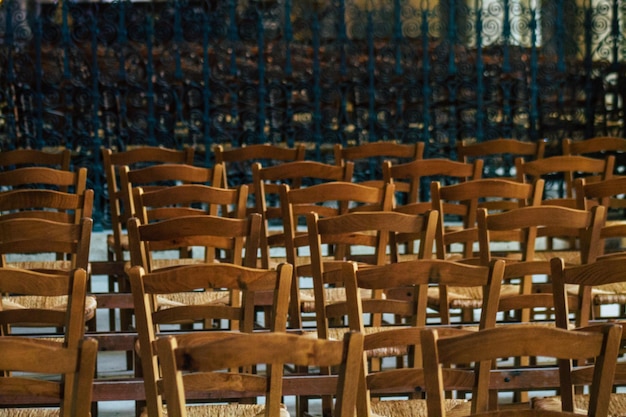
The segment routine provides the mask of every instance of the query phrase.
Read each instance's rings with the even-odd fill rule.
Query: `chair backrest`
[[[349,163],[342,166],[338,166],[311,161],[295,161],[267,167],[263,167],[259,162],[252,165],[253,185],[255,191],[255,211],[263,216],[263,228],[261,236],[261,259],[263,267],[268,267],[270,260],[270,247],[285,247],[285,238],[284,233],[279,231],[270,233],[270,223],[283,222],[282,210],[280,204],[279,190],[282,184],[288,184],[291,189],[299,188],[325,182],[338,181],[351,182],[354,164]]]
[[[567,265],[562,258],[555,258],[551,259],[552,291],[554,297],[555,311],[557,326],[563,328],[569,328],[572,324],[578,327],[588,326],[593,318],[593,301],[594,295],[591,288],[603,286],[605,290],[621,286],[626,279],[626,271],[623,266],[625,258],[621,257],[604,258],[591,263],[582,265]],[[578,297],[577,310],[574,323],[569,323],[572,316],[569,312],[577,309],[572,306],[569,295],[573,293]],[[569,313],[564,314],[565,310]]]
[[[519,244],[519,259],[526,261],[542,260],[548,262],[555,252],[551,251],[543,254],[536,238],[559,236],[568,236],[578,240],[578,256],[569,263],[588,263],[596,258],[597,245],[604,220],[604,207],[597,206],[589,210],[581,210],[558,206],[539,206],[522,207],[499,213],[489,213],[484,208],[477,211],[480,254],[482,263],[488,263],[494,252],[492,235],[505,232],[511,238],[510,242]]]
[[[216,164],[224,163],[224,184],[228,187],[233,187],[245,184],[249,187],[250,196],[254,194],[254,188],[252,179],[250,175],[252,167],[255,163],[259,163],[263,166],[271,166],[286,162],[299,161],[305,160],[306,152],[306,146],[303,144],[297,144],[294,148],[266,143],[264,144],[255,144],[232,148],[225,149],[222,145],[216,145],[213,149],[214,158]],[[229,172],[237,173],[237,175],[229,175]]]
[[[540,159],[544,157],[546,141],[542,140],[531,142],[510,138],[499,138],[478,142],[471,142],[464,140],[458,143],[457,148],[457,160],[461,162],[470,162],[479,159],[483,161],[485,172],[483,173],[486,178],[499,177],[505,177],[513,178],[516,176],[515,169],[515,162],[516,158],[521,157],[528,161]]]
[[[254,393],[265,398],[264,417],[279,416],[281,398],[283,393],[283,370],[286,366],[307,367],[320,366],[324,367],[335,366],[339,369],[338,375],[330,378],[336,378],[334,416],[339,417],[353,416],[355,412],[358,383],[363,361],[362,349],[363,335],[359,333],[347,333],[343,341],[314,339],[286,333],[242,334],[224,334],[212,336],[195,335],[194,340],[182,341],[172,338],[163,338],[158,341],[158,354],[163,367],[163,384],[168,407],[168,415],[174,417],[186,416],[185,379],[194,377],[194,387],[200,387],[206,391],[214,391],[217,387],[219,397],[223,397],[224,387],[229,387],[231,391]],[[225,374],[224,370],[245,366],[249,366],[264,365],[269,369],[265,375],[253,374]],[[237,352],[227,356],[223,352]]]
[[[82,195],[86,189],[87,177],[87,168],[83,167],[75,171],[70,171],[41,166],[29,166],[0,172],[0,188],[4,191],[13,189],[36,188],[41,188],[73,193]]]
[[[161,189],[170,189],[182,184],[195,184],[206,185],[216,187],[222,187],[223,165],[218,164],[211,168],[199,167],[186,164],[171,164],[167,163],[134,169],[124,166],[120,168],[120,186],[123,194],[125,192],[124,201],[124,211],[132,217],[138,217],[139,215],[133,196],[136,188],[141,187],[144,192],[155,191]]]
[[[85,310],[87,287],[87,275],[85,269],[77,269],[68,274],[57,274],[45,273],[3,266],[0,270],[0,293],[5,294],[0,300],[0,321],[2,337],[11,333],[11,328],[28,327],[42,327],[45,335],[49,327],[63,328],[64,340],[64,345],[76,348],[83,338],[85,329]],[[65,309],[59,309],[58,305],[66,305]]]
[[[446,247],[454,243],[462,244],[463,248],[461,255],[466,258],[471,258],[473,254],[473,245],[477,240],[476,217],[477,209],[482,207],[492,211],[504,211],[519,207],[540,204],[543,187],[543,181],[538,181],[533,184],[524,184],[509,179],[479,179],[446,186],[442,186],[438,181],[431,182],[432,209],[440,212],[436,241],[437,256],[442,259],[447,256]],[[453,222],[455,217],[461,228],[446,228],[447,222]]]
[[[68,171],[71,169],[71,153],[70,149],[64,148],[59,150],[33,149],[25,149],[3,150],[0,154],[0,171],[10,170],[21,167],[34,166],[46,166],[52,168]]]
[[[107,196],[109,204],[109,212],[114,244],[112,248],[114,259],[118,261],[124,260],[123,254],[124,250],[122,243],[123,230],[125,229],[127,220],[131,216],[124,211],[126,194],[120,186],[119,169],[127,165],[131,169],[150,165],[167,163],[192,165],[194,160],[194,148],[188,147],[181,150],[147,146],[141,146],[123,151],[117,151],[113,149],[103,147],[101,150],[107,185]]]
[[[235,218],[246,218],[246,202],[248,195],[248,187],[243,185],[235,189],[230,189],[199,184],[182,184],[176,186],[160,188],[146,191],[142,187],[138,187],[133,190],[133,198],[137,217],[145,224],[183,216],[207,214],[217,216],[231,216]],[[227,209],[222,210],[223,206]]]
[[[421,213],[431,209],[430,186],[431,181],[438,181],[446,185],[481,178],[483,169],[482,160],[478,159],[471,163],[459,162],[442,158],[428,158],[401,164],[393,164],[389,161],[383,162],[383,178],[385,182],[393,182],[396,187],[396,206],[395,210],[408,213]]]
[[[259,214],[254,213],[243,219],[237,219],[218,216],[207,215],[185,216],[173,218],[154,223],[142,224],[138,218],[131,218],[128,222],[128,230],[131,266],[141,266],[151,273],[156,269],[154,252],[158,251],[179,250],[183,248],[200,247],[204,248],[206,258],[208,252],[217,249],[224,250],[232,256],[227,262],[253,267],[257,265],[257,254],[260,236],[261,224],[261,218]]]
[[[33,189],[20,189],[0,192],[0,220],[4,220],[13,218],[28,217],[42,218],[60,222],[78,223],[82,217],[92,217],[94,195],[93,190],[89,189],[85,191],[82,195],[53,190]]]
[[[78,224],[62,222],[57,222],[45,219],[35,218],[19,218],[0,221],[0,266],[5,267],[11,265],[17,265],[28,270],[29,260],[21,260],[20,255],[37,255],[37,259],[33,261],[41,272],[58,272],[62,270],[67,272],[77,268],[89,270],[89,260],[90,242],[93,222],[91,218],[83,217]],[[64,254],[64,259],[69,260],[67,264],[60,265],[55,261],[51,261],[48,268],[46,263],[41,263],[45,254],[55,254],[54,258],[59,254]],[[10,259],[10,254],[16,257]]]
[[[587,182],[584,178],[580,178],[575,181],[576,196],[578,203],[577,205],[579,209],[589,209],[595,205],[601,205],[605,207],[605,214],[604,225],[600,234],[601,241],[598,247],[598,256],[614,253],[619,253],[626,250],[621,243],[621,239],[626,237],[626,223],[622,219],[623,210],[626,209],[626,199],[623,198],[626,193],[626,177],[621,176],[617,176],[602,181],[592,182]],[[606,241],[611,240],[611,245]],[[614,242],[620,242],[616,246]]]
[[[350,162],[355,163],[355,176],[354,180],[367,185],[380,186],[383,180],[382,165],[387,160],[392,161],[397,164],[410,162],[416,160],[422,159],[425,146],[424,142],[418,142],[410,144],[405,144],[389,141],[377,141],[344,147],[340,144],[335,144],[333,149],[335,164],[340,165]]]
[[[419,394],[414,387],[424,387],[424,378],[419,333],[426,325],[427,310],[445,308],[438,305],[432,305],[429,295],[431,291],[445,291],[449,288],[462,287],[484,293],[479,329],[494,328],[504,265],[504,261],[498,260],[488,267],[464,264],[449,260],[421,259],[361,269],[347,269],[344,275],[347,302],[328,305],[329,317],[334,320],[347,316],[351,329],[365,332],[364,350],[368,356],[406,356],[397,367],[390,363],[379,369],[370,368],[366,374],[365,393],[358,406],[364,407],[359,415],[366,415],[365,411],[371,408],[370,397],[388,394],[410,398]],[[370,330],[364,326],[363,316],[374,312],[390,314],[409,319],[400,325],[388,325]],[[387,296],[382,298],[362,299],[359,292],[364,289],[384,291]],[[378,415],[388,406],[390,402],[382,401],[376,404]],[[403,298],[392,296],[393,290],[402,290]]]
[[[154,343],[159,335],[159,329],[162,325],[201,322],[211,322],[215,320],[226,320],[231,330],[239,329],[243,332],[252,332],[255,325],[255,298],[257,294],[268,293],[273,295],[270,320],[267,326],[271,331],[283,332],[286,328],[292,272],[292,265],[282,264],[276,269],[269,270],[256,268],[251,268],[225,263],[215,263],[181,266],[149,273],[139,266],[135,266],[130,269],[129,274],[133,296],[148,408],[150,415],[160,415],[161,399],[156,386],[159,373]],[[165,296],[170,301],[165,303]]]
[[[558,155],[527,162],[520,158],[516,161],[517,169],[517,179],[521,182],[531,182],[541,178],[547,182],[544,188],[543,204],[558,205],[575,208],[576,204],[573,189],[574,179],[583,176],[588,177],[594,181],[607,179],[612,176],[615,162],[615,158],[612,154],[605,159],[599,159],[577,155]]]
[[[575,385],[589,385],[590,393],[588,416],[607,415],[609,402],[621,338],[622,327],[613,323],[574,330],[569,330],[545,326],[501,326],[456,336],[440,337],[436,328],[424,329],[421,334],[422,353],[424,368],[426,394],[429,417],[445,416],[444,401],[446,378],[454,375],[457,389],[472,390],[472,414],[490,411],[490,389],[493,389],[492,367],[497,359],[531,356],[554,359],[558,365],[554,367],[558,382],[556,388],[560,389],[563,411],[574,412],[573,398]],[[531,389],[542,389],[540,379],[536,374],[538,368],[534,365],[529,369],[515,368],[515,380]],[[593,359],[593,377],[586,379],[577,379],[573,362],[582,359]],[[465,371],[457,367],[451,370],[447,367],[456,364],[475,364]],[[546,379],[548,371],[544,368],[543,372]],[[506,378],[509,385],[513,385],[511,380]]]
[[[368,259],[365,268],[375,265],[383,265],[388,263],[388,246],[392,255],[396,252],[393,248],[396,236],[400,234],[411,235],[420,242],[420,253],[417,258],[432,257],[434,239],[437,222],[437,212],[429,212],[423,215],[411,215],[389,211],[380,211],[376,212],[357,212],[322,218],[315,212],[307,214],[308,237],[311,260],[311,274],[313,281],[318,335],[323,338],[327,338],[328,321],[326,315],[326,307],[330,301],[326,299],[325,289],[330,283],[338,287],[343,280],[341,275],[331,280],[330,276],[337,268],[341,269],[343,260],[349,259],[362,260],[360,253],[369,250],[373,255],[373,260]],[[329,255],[338,261],[327,261]],[[380,298],[383,294],[379,291],[374,297]],[[328,246],[329,250],[324,254],[324,246]]]
[[[3,408],[15,407],[19,404],[25,405],[31,409],[14,409],[16,415],[36,415],[44,410],[35,411],[34,407],[45,407],[52,403],[58,403],[60,407],[59,417],[78,417],[90,415],[92,391],[98,344],[96,340],[89,338],[80,341],[77,346],[68,347],[45,340],[16,336],[0,337],[0,369],[11,372],[0,379],[0,402]],[[50,380],[49,375],[62,375],[60,380]]]
[[[495,257],[503,257],[508,260],[504,278],[509,282],[517,283],[507,287],[507,296],[501,298],[501,304],[499,311],[503,312],[504,321],[526,322],[539,320],[544,321],[553,321],[553,304],[549,282],[551,278],[550,259],[555,256],[565,257],[569,263],[586,263],[595,258],[603,219],[602,209],[580,210],[557,206],[539,206],[513,209],[507,212],[490,214],[484,209],[478,209],[478,220],[479,250],[482,264],[487,264]],[[577,250],[557,251],[547,250],[547,240],[555,236],[567,236],[576,241]],[[501,251],[502,243],[506,236],[508,250]],[[499,235],[498,239],[491,238]]]
[[[617,155],[615,154],[626,152],[626,139],[614,136],[597,136],[592,138],[581,140],[563,139],[563,155],[584,155],[602,159],[606,158],[609,155]]]

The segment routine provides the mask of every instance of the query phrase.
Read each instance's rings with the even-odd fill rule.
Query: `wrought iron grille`
[[[468,138],[479,141],[499,137],[513,137],[525,140],[548,139],[548,154],[558,152],[564,137],[582,138],[601,135],[624,136],[626,81],[626,2],[615,0],[185,0],[142,2],[96,2],[3,0],[0,7],[0,148],[62,146],[73,149],[75,165],[90,168],[90,186],[96,190],[96,224],[106,226],[106,198],[99,149],[102,145],[122,149],[130,145],[196,146],[201,163],[212,164],[211,148],[216,144],[238,146],[251,143],[307,143],[310,157],[324,162],[333,156],[328,150],[334,142],[349,145],[378,140],[425,141],[427,157],[454,157],[456,141]]]

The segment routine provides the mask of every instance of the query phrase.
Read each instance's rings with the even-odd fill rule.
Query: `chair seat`
[[[36,308],[53,310],[58,311],[63,311],[67,310],[67,296],[8,296],[3,298],[3,308],[6,310],[11,310],[29,308]],[[94,317],[97,307],[97,301],[95,297],[87,295],[85,305],[85,321],[88,321]]]
[[[0,409],[0,417],[60,417],[60,412],[59,408],[9,408],[7,409]]]
[[[411,400],[396,400],[372,401],[371,408],[372,413],[378,416],[391,417],[428,417],[426,400],[422,399],[415,399]],[[466,416],[470,414],[471,403],[466,400],[452,399],[445,399],[446,416]]]
[[[190,405],[186,406],[187,417],[253,417],[262,416],[264,412],[264,404],[212,404],[210,405]],[[290,414],[284,405],[280,411],[280,417],[290,417]],[[145,409],[142,412],[140,417],[149,417]],[[166,417],[168,415],[165,405],[163,408],[163,416]],[[3,417],[1,413],[0,417]]]
[[[449,307],[451,308],[474,309],[482,308],[482,290],[475,287],[450,287],[448,290]],[[428,305],[434,308],[439,308],[439,289],[436,287],[432,287],[428,289]],[[516,295],[520,293],[520,289],[519,285],[508,284],[504,284],[501,288],[500,296],[503,297],[510,295]]]
[[[157,297],[157,299],[159,310],[180,306],[189,305],[214,304],[222,304],[227,305],[230,301],[230,293],[227,291],[205,291],[201,292],[189,292],[168,294],[167,296],[161,295]]]
[[[30,270],[34,270],[42,272],[58,273],[60,271],[69,271],[72,269],[72,265],[71,261],[61,260],[26,260],[24,261],[12,261],[7,264],[7,267],[25,269]]]
[[[390,347],[368,350],[365,355],[369,358],[381,358],[397,356],[403,356],[408,354],[407,346],[396,346]],[[350,328],[329,328],[328,332],[330,339],[338,340],[342,340],[344,335]],[[366,335],[376,333],[382,331],[388,330],[392,327],[364,327],[364,334]],[[399,328],[397,326],[392,328]]]
[[[546,397],[536,397],[532,399],[532,407],[536,409],[555,411],[560,411],[561,407],[561,401],[559,396],[550,396]],[[626,413],[626,394],[611,394],[608,416],[613,417],[624,416]],[[575,412],[586,416],[589,402],[589,396],[585,394],[586,395],[575,395],[574,402]]]
[[[557,250],[555,251],[539,251],[535,253],[535,260],[542,261],[550,261],[550,259],[557,257],[563,258],[567,266],[568,265],[581,265],[580,250],[563,250],[561,251]]]
[[[129,249],[129,244],[128,235],[123,233],[120,237],[120,245],[123,251],[128,251]],[[111,252],[115,247],[115,242],[114,237],[112,234],[108,234],[106,239],[107,245],[107,249],[108,247]]]
[[[300,299],[302,312],[309,313],[315,312],[315,308],[314,289],[302,289],[300,292]],[[325,291],[326,300],[328,304],[332,304],[346,300],[345,289],[343,288],[327,288]],[[361,289],[361,298],[364,299],[371,298],[371,290]]]

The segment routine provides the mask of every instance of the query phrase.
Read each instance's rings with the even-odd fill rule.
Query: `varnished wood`
[[[382,165],[384,182],[394,182],[397,192],[402,193],[400,198],[401,202],[396,201],[395,211],[407,213],[419,214],[431,209],[431,201],[422,197],[430,194],[430,190],[423,185],[435,180],[444,181],[449,184],[451,181],[458,182],[481,178],[483,166],[483,162],[479,159],[471,163],[459,162],[442,158],[428,158],[401,164],[393,164],[387,160]]]
[[[418,142],[410,144],[405,144],[389,141],[378,141],[376,142],[369,142],[345,147],[340,144],[335,144],[333,147],[334,160],[336,165],[343,165],[349,162],[354,164],[358,167],[366,163],[368,168],[372,163],[382,169],[382,165],[387,162],[391,163],[392,159],[397,164],[409,163],[416,160],[422,160],[425,146],[424,142]],[[370,178],[359,182],[372,186],[382,186],[386,179],[382,178]],[[401,184],[398,189],[407,193],[408,189],[403,188],[403,184]]]
[[[282,393],[284,365],[301,366],[338,366],[339,370],[335,392],[336,398],[333,416],[353,416],[355,412],[359,375],[362,364],[362,353],[363,335],[359,333],[348,333],[343,341],[322,340],[283,333],[267,333],[263,334],[230,334],[196,335],[184,341],[172,338],[163,338],[158,341],[158,354],[163,367],[163,383],[169,416],[182,417],[186,416],[185,403],[185,390],[190,388],[186,382],[186,378],[194,378],[193,390],[208,391],[217,388],[225,388],[265,396],[264,416],[278,416]],[[233,375],[215,371],[259,364],[268,364],[268,374],[264,376],[238,373]],[[184,374],[180,371],[194,371]]]
[[[392,209],[394,184],[387,184],[383,188],[373,187],[351,182],[339,181],[332,181],[307,187],[292,189],[286,184],[279,186],[281,214],[285,236],[285,242],[287,262],[296,266],[291,297],[292,308],[290,315],[292,321],[291,326],[295,328],[301,327],[301,309],[298,276],[310,276],[310,261],[300,259],[298,253],[301,248],[309,246],[309,240],[308,233],[299,227],[299,222],[311,212],[316,212],[319,217],[332,217],[344,213],[360,211],[388,211]],[[342,258],[343,249],[338,246],[338,256]]]
[[[371,266],[388,264],[388,247],[392,248],[390,254],[397,254],[397,249],[393,249],[397,234],[410,234],[421,242],[417,258],[431,258],[438,212],[429,212],[423,215],[411,215],[388,211],[384,211],[347,213],[335,216],[320,218],[318,213],[312,212],[307,215],[308,233],[314,291],[318,337],[328,338],[329,320],[327,316],[327,308],[331,308],[331,304],[345,304],[346,299],[336,300],[327,300],[327,287],[339,288],[343,286],[346,273],[333,274],[335,269],[346,267],[341,264],[355,253],[355,248],[351,252],[345,249],[352,247],[369,248],[373,249],[374,259],[367,263],[359,262],[359,266],[367,269]],[[390,273],[391,282],[389,286],[368,288],[372,291],[371,297],[382,303],[383,290],[406,287],[403,285],[393,285],[395,280]],[[335,249],[335,261],[328,261],[328,254],[323,252],[325,245],[343,246],[344,253]],[[362,321],[361,314],[351,316],[349,322],[353,330],[362,330]],[[347,292],[346,297],[359,295],[358,303],[351,303],[356,305],[361,303],[359,290],[355,287],[352,291]],[[408,272],[411,268],[398,272],[398,280],[403,272]],[[376,324],[381,322],[380,315],[377,315]],[[398,313],[399,311],[385,311],[391,313]],[[412,318],[414,312],[407,315]],[[391,260],[397,263],[397,258]],[[411,272],[410,277],[415,276]]]
[[[22,149],[6,150],[0,151],[0,167],[4,170],[10,170],[21,167],[32,166],[46,166],[50,168],[58,169],[66,171],[70,171],[71,157],[71,150],[66,148],[58,149],[32,149],[20,148]]]
[[[260,163],[253,163],[252,170],[253,186],[255,190],[255,211],[263,216],[263,227],[261,237],[261,266],[267,268],[270,264],[270,249],[275,248],[285,248],[284,220],[279,198],[279,189],[282,184],[287,184],[292,189],[308,186],[322,182],[338,181],[351,182],[354,164],[348,163],[342,166],[338,166],[310,161],[294,161],[272,166],[263,167]],[[269,222],[283,222],[283,231],[270,231]]]
[[[252,332],[254,326],[255,292],[270,292],[274,295],[271,307],[269,329],[278,332],[284,331],[286,327],[292,272],[292,265],[282,263],[277,270],[250,268],[228,263],[206,263],[179,267],[148,273],[140,266],[132,267],[129,273],[134,300],[141,360],[143,370],[147,404],[150,415],[159,416],[162,411],[162,400],[157,388],[160,373],[154,343],[159,333],[159,326],[167,323],[174,324],[225,319],[229,321],[231,330],[238,329],[244,332]],[[199,304],[188,303],[166,308],[160,308],[159,296],[188,292],[191,296],[199,289],[206,291],[221,291],[225,296],[225,300],[220,302]],[[232,293],[237,294],[241,293],[241,298],[229,295]],[[178,336],[184,338],[194,336]]]
[[[6,336],[0,338],[0,369],[11,371],[11,375],[6,375],[0,379],[0,404],[15,405],[19,403],[30,407],[42,401],[60,406],[60,417],[80,417],[89,415],[91,404],[93,382],[97,351],[97,342],[92,339],[80,340],[76,346],[70,347],[44,340],[18,336]],[[28,377],[18,376],[18,371],[39,374],[59,374],[63,377],[62,381],[39,379],[33,376]],[[37,411],[34,409],[29,412],[36,416]],[[20,410],[25,414],[29,410]]]
[[[563,400],[563,411],[574,412],[573,400],[574,384],[572,361],[583,358],[593,358],[594,368],[592,379],[586,381],[590,388],[589,416],[607,416],[609,398],[611,392],[622,329],[620,325],[608,324],[579,329],[575,331],[543,326],[502,326],[452,337],[440,337],[437,329],[425,329],[421,334],[422,354],[425,370],[424,374],[429,416],[445,416],[443,397],[446,387],[445,378],[449,371],[441,365],[477,363],[467,372],[472,372],[471,384],[465,388],[472,391],[472,413],[488,411],[491,407],[489,397],[492,361],[501,358],[509,358],[519,356],[538,356],[557,359],[559,364],[559,386]],[[458,368],[449,372],[462,372]]]

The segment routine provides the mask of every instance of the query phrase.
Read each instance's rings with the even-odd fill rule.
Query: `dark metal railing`
[[[498,137],[513,137],[531,141],[548,138],[548,154],[558,152],[563,137],[583,138],[601,135],[624,135],[626,82],[626,3],[619,0],[574,1],[506,0],[389,0],[227,0],[143,2],[48,2],[4,0],[0,7],[0,148],[62,146],[74,150],[74,164],[90,168],[90,186],[96,190],[96,223],[106,225],[104,181],[99,148],[145,144],[177,147],[192,145],[198,149],[199,163],[212,164],[211,148],[216,144],[238,146],[250,143],[307,143],[311,159],[330,160],[329,147],[335,143],[351,145],[374,140],[425,141],[427,157],[454,157],[456,142],[469,138],[480,141]]]

